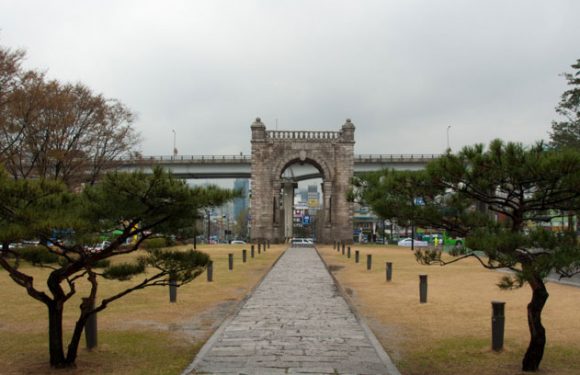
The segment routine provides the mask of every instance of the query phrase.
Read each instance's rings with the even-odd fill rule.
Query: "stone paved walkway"
[[[234,318],[225,322],[199,353],[197,358],[183,374],[386,374],[395,375],[399,374],[376,339],[365,325],[358,321],[341,295],[316,251],[312,248],[290,248],[280,259]]]

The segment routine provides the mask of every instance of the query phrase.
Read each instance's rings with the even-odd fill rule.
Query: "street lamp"
[[[211,218],[210,213],[211,213],[209,209],[206,209],[207,217],[207,243],[210,244],[211,242]]]
[[[449,135],[449,131],[451,127],[451,125],[448,125],[447,130],[447,150],[450,150]]]
[[[175,129],[172,129],[173,135],[173,155],[174,157],[177,156],[178,150],[177,152],[176,143],[176,133]]]
[[[222,224],[223,226],[223,221],[224,219],[226,222],[226,228],[224,232],[224,239],[226,243],[229,243],[230,237],[230,230],[229,219],[229,215],[222,215],[223,220],[222,220]]]

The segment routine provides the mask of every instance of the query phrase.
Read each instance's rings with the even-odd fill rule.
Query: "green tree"
[[[9,224],[13,238],[39,238],[46,245],[38,251],[54,255],[59,260],[46,265],[48,257],[29,251],[2,249],[0,253],[0,263],[15,283],[23,287],[30,296],[45,305],[48,311],[50,365],[57,368],[69,367],[75,364],[80,338],[88,317],[104,309],[111,303],[134,291],[148,287],[173,284],[179,286],[191,281],[204,270],[210,259],[207,255],[193,250],[182,252],[165,249],[138,250],[144,241],[160,233],[171,234],[186,226],[190,226],[201,207],[221,204],[235,196],[232,191],[215,188],[205,189],[188,187],[184,181],[175,179],[160,169],[155,169],[152,175],[114,173],[105,175],[101,183],[88,187],[80,194],[71,194],[61,182],[46,180],[13,180],[5,172],[0,172],[0,219]],[[75,284],[84,278],[91,284],[90,292],[83,301],[66,352],[63,334],[63,311],[65,304],[76,292]],[[97,298],[99,278],[127,280],[149,269],[147,277],[125,290],[114,295]],[[45,281],[48,292],[39,289],[33,277],[23,272],[19,265],[25,259],[52,270]],[[95,270],[105,261],[118,255],[131,253],[139,251],[143,254],[135,263],[108,266],[102,273]],[[113,229],[120,229],[119,233],[112,238],[108,246],[97,253],[84,246],[103,232],[109,232]],[[138,238],[136,242],[128,243],[134,237]]]
[[[543,357],[546,335],[541,320],[542,310],[548,298],[548,292],[544,281],[550,272],[555,272],[562,277],[570,277],[580,272],[580,247],[575,233],[571,232],[559,235],[532,224],[560,215],[563,210],[580,209],[580,154],[573,150],[549,150],[542,144],[526,147],[516,143],[504,143],[496,139],[486,148],[482,145],[466,147],[455,155],[450,153],[429,164],[425,171],[411,172],[385,171],[362,177],[355,182],[353,197],[369,204],[373,210],[387,217],[414,221],[422,225],[445,229],[466,236],[466,248],[460,253],[452,253],[452,258],[444,257],[439,250],[419,250],[414,253],[420,263],[444,265],[474,256],[486,269],[504,268],[513,271],[498,284],[502,288],[518,288],[527,283],[531,288],[532,296],[527,308],[530,342],[522,362],[523,371],[537,371]],[[415,204],[417,198],[421,198],[422,205]]]
[[[249,208],[245,208],[245,209],[241,211],[235,219],[235,223],[234,230],[235,238],[244,239],[249,238],[248,228],[248,224]]]
[[[575,68],[575,72],[563,74],[570,88],[563,93],[556,109],[556,111],[564,120],[552,122],[552,132],[550,133],[551,145],[558,148],[571,148],[580,149],[580,59],[570,67]]]

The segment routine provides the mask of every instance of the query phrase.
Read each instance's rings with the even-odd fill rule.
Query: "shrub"
[[[129,280],[132,276],[143,273],[145,270],[145,263],[141,261],[137,263],[123,263],[107,267],[103,273],[103,276],[108,279],[114,279],[122,281]]]
[[[92,263],[92,267],[95,268],[106,268],[110,266],[110,260],[106,259],[102,259]]]
[[[155,238],[151,238],[143,241],[141,245],[142,248],[147,249],[153,249],[162,248],[167,246],[167,242],[166,238],[162,237],[157,237]]]
[[[59,256],[49,251],[49,249],[43,246],[29,246],[20,248],[17,251],[20,258],[33,264],[33,265],[58,263],[60,259]]]

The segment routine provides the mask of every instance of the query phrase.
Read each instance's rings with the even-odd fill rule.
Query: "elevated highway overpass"
[[[118,160],[117,170],[128,172],[139,170],[149,174],[155,166],[160,166],[169,171],[178,178],[187,179],[214,179],[237,178],[251,178],[251,155],[178,155],[176,156],[145,156],[137,158],[127,158]],[[424,168],[427,163],[439,157],[439,154],[354,154],[354,175],[383,169],[408,170],[418,170]],[[297,165],[294,169],[294,180],[299,181],[320,177],[320,173]]]

